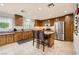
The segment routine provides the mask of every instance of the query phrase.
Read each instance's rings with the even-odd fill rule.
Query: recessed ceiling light
[[[38,10],[42,10],[42,8],[38,8]]]
[[[3,2],[2,4],[1,2],[0,6],[4,6]]]

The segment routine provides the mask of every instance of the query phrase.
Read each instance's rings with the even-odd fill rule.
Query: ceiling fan
[[[48,4],[49,9],[50,7],[54,7],[56,5],[53,3],[49,3],[51,4]]]

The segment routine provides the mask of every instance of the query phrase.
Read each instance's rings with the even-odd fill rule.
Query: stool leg
[[[39,41],[40,42],[38,38],[37,40],[37,48],[39,48],[39,43],[40,45]]]
[[[43,53],[45,50],[45,46],[43,42]]]
[[[33,39],[33,47],[34,45],[34,37]]]

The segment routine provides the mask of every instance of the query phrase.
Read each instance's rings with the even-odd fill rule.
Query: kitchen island
[[[37,31],[42,31],[43,30],[45,31],[44,32],[44,34],[47,34],[45,35],[50,36],[48,40],[48,47],[52,47],[54,45],[55,35],[55,31],[54,30],[50,30],[46,31],[46,30],[43,29],[45,29],[45,27],[36,27],[32,30]]]
[[[49,36],[48,43],[48,47],[52,47],[54,44],[55,37],[55,33],[52,31],[46,31],[44,32],[46,36],[47,34]]]

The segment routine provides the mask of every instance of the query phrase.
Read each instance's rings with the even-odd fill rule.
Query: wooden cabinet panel
[[[14,40],[15,42],[18,41],[18,36],[16,32],[14,35]]]
[[[18,39],[21,40],[23,39],[23,32],[18,32]]]
[[[14,40],[17,41],[24,39],[23,38],[23,32],[16,32],[14,36]]]
[[[54,26],[55,19],[51,19],[50,21],[50,25],[53,26]]]
[[[31,39],[33,35],[32,36],[32,32],[31,30],[28,34],[28,38]]]
[[[22,32],[16,32],[14,36],[14,38],[15,42],[20,40],[32,38],[32,31],[26,31]]]
[[[70,16],[66,16],[65,19],[65,40],[68,41],[73,41],[73,15],[68,15]]]
[[[36,20],[35,22],[35,26],[44,26],[43,21],[41,20]]]
[[[14,42],[14,38],[13,35],[9,34],[11,35],[6,35],[7,39],[6,37],[7,41],[5,42],[10,43]]]
[[[55,33],[52,33],[50,38],[48,40],[48,46],[51,47],[54,45],[55,35]]]
[[[23,32],[23,39],[28,39],[28,32]]]
[[[6,44],[6,40],[5,36],[0,36],[0,45]]]
[[[17,15],[15,15],[15,25],[18,26],[22,26],[23,24],[23,16]]]
[[[26,31],[28,32],[23,32],[23,39],[28,39],[32,38],[32,31]]]

